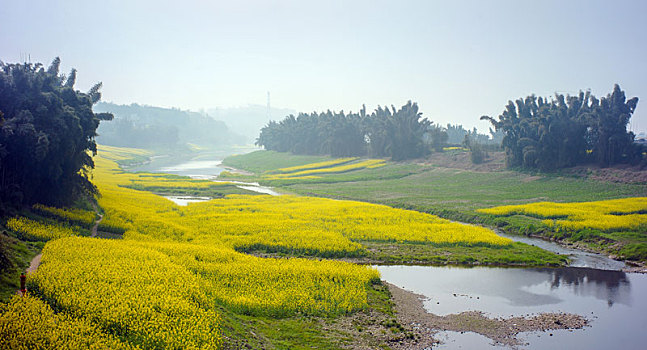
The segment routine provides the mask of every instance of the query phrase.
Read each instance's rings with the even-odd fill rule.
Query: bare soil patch
[[[636,183],[647,183],[647,169],[643,169],[639,166],[621,165],[605,168],[601,168],[597,166],[588,165],[586,166],[578,166],[564,170],[564,173],[576,176],[604,182],[627,183],[627,184]]]
[[[479,172],[486,172],[501,171],[505,170],[505,156],[504,152],[489,152],[483,163],[479,164],[473,164],[471,160],[469,152],[437,152],[432,154],[421,162],[424,165],[429,165],[433,166],[469,170]]]

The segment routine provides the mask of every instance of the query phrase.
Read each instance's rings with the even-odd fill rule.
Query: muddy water
[[[582,330],[521,333],[519,338],[527,342],[521,349],[644,349],[647,339],[647,275],[595,269],[574,267],[550,269],[489,268],[483,267],[468,268],[407,266],[377,266],[383,279],[405,289],[426,296],[425,308],[434,314],[445,315],[471,310],[483,311],[491,317],[501,317],[520,316],[545,312],[566,312],[582,315],[591,320],[590,326]],[[441,349],[467,349],[494,348],[488,338],[471,333],[442,332],[439,336],[444,342]]]

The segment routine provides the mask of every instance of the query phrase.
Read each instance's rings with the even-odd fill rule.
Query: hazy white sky
[[[519,1],[190,1],[182,1],[0,0],[0,60],[13,64],[30,55],[31,61],[49,64],[54,57],[61,56],[63,71],[78,68],[77,88],[85,90],[100,80],[104,83],[103,100],[126,104],[135,103],[190,109],[265,104],[267,91],[271,91],[271,105],[307,112],[329,109],[357,111],[364,102],[370,110],[379,105],[403,105],[408,99],[418,103],[425,116],[441,124],[456,123],[486,131],[489,124],[477,120],[483,114],[498,116],[508,101],[533,93],[543,96],[589,89],[598,97],[610,93],[615,82],[629,95],[641,98],[631,123],[634,131],[647,131],[647,1]]]

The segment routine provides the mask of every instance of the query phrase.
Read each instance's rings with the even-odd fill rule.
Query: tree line
[[[643,158],[644,147],[634,143],[635,134],[627,131],[627,125],[638,103],[637,97],[627,100],[624,93],[616,83],[612,92],[605,97],[598,99],[589,92],[581,92],[575,96],[557,94],[551,99],[539,97],[532,95],[514,102],[510,101],[501,115],[496,119],[486,116],[481,117],[482,120],[489,120],[497,131],[502,131],[505,135],[502,141],[508,166],[549,171],[581,164],[594,162],[603,167],[621,163],[639,163]]]
[[[507,166],[548,171],[588,163],[596,163],[600,166],[605,167],[620,163],[646,163],[645,147],[634,143],[635,134],[627,130],[627,125],[638,103],[638,97],[627,99],[624,93],[616,83],[612,92],[605,97],[598,99],[589,92],[581,92],[576,96],[556,94],[552,99],[533,95],[510,102],[497,120],[486,115],[480,119],[490,121],[495,130],[490,129],[491,136],[480,134],[475,130],[466,130],[460,125],[449,125],[443,127],[423,118],[416,103],[410,101],[399,109],[379,107],[368,115],[365,106],[357,113],[331,112],[291,115],[278,122],[272,121],[262,129],[256,144],[270,150],[312,155],[388,157],[394,160],[402,160],[423,157],[433,151],[442,151],[443,147],[450,144],[462,144],[472,152],[472,161],[476,163],[484,161],[484,145],[500,144],[506,154]]]
[[[101,83],[96,84],[87,92],[74,91],[77,72],[74,68],[67,76],[59,74],[60,59],[56,58],[47,69],[41,63],[7,64],[0,60],[0,209],[7,204],[15,205],[39,203],[54,205],[68,205],[81,195],[96,193],[96,188],[88,179],[88,171],[95,166],[91,157],[97,150],[94,139],[101,120],[112,120],[112,115],[108,113],[94,113],[91,108],[101,97]]]
[[[410,101],[397,110],[394,106],[385,108],[379,107],[368,115],[365,105],[358,113],[331,112],[317,113],[299,113],[298,116],[290,115],[278,122],[272,120],[262,130],[255,144],[269,150],[310,155],[330,155],[334,157],[354,156],[387,157],[395,161],[423,157],[433,150],[440,151],[448,142],[448,129],[456,132],[464,131],[458,144],[462,143],[465,135],[472,135],[472,132],[464,129],[460,126],[454,127],[448,124],[446,129],[422,117],[417,104]],[[489,137],[477,133],[475,128],[473,137]]]

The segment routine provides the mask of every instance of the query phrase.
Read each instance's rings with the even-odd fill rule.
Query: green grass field
[[[536,218],[520,215],[500,217],[477,213],[476,209],[505,205],[520,204],[543,201],[562,202],[579,202],[647,196],[647,185],[603,182],[556,174],[530,174],[507,170],[484,172],[436,166],[432,164],[421,165],[413,163],[388,163],[385,167],[324,176],[320,179],[292,180],[283,182],[258,180],[262,183],[273,186],[280,186],[291,192],[306,195],[365,201],[426,212],[450,219],[498,227],[509,233],[535,235],[581,243],[592,249],[631,260],[647,261],[647,234],[643,232],[603,232],[591,230],[566,234],[548,227]],[[278,164],[289,163],[290,154],[258,151],[250,154],[236,157],[237,168],[252,171],[270,171]],[[307,156],[296,156],[300,164],[307,161]],[[320,157],[310,157],[311,162],[320,161]],[[256,162],[263,158],[262,167]]]

